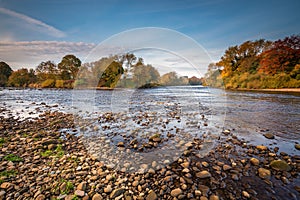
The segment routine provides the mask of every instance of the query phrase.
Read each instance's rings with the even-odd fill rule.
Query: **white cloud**
[[[40,62],[50,60],[56,62],[60,62],[63,56],[69,54],[73,54],[78,57],[84,62],[85,57],[89,54],[96,45],[92,43],[74,42],[45,41],[25,41],[19,42],[13,41],[15,42],[0,42],[0,60],[5,62],[9,64],[13,69],[16,69],[24,67],[31,68],[35,68]]]
[[[20,19],[32,25],[34,25],[37,30],[40,30],[52,36],[59,38],[65,37],[66,35],[65,33],[60,30],[56,29],[56,28],[45,23],[41,21],[30,17],[20,13],[4,8],[0,7],[0,13],[6,14],[6,15]]]

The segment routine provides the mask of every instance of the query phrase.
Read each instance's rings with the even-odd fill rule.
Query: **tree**
[[[45,61],[47,62],[42,62],[37,66],[36,70],[37,74],[37,78],[39,82],[42,82],[48,79],[57,79],[58,74],[58,70],[56,64],[54,62],[50,61]]]
[[[216,65],[220,67],[223,67],[222,74],[223,78],[232,76],[236,73],[242,73],[251,70],[254,72],[257,70],[258,65],[259,61],[259,57],[258,56],[267,49],[268,49],[271,43],[271,42],[260,39],[261,40],[251,41],[247,41],[242,44],[238,46],[233,46],[228,48],[225,52],[221,59]]]
[[[2,87],[7,85],[7,82],[9,77],[13,71],[10,67],[9,65],[4,62],[0,62],[0,86]]]
[[[283,72],[288,73],[292,72],[297,64],[300,64],[300,35],[292,35],[294,36],[287,37],[282,40],[280,39],[276,41],[272,44],[270,49],[266,51],[261,54],[261,58],[259,71],[266,74],[271,75],[272,75]]]
[[[195,76],[191,76],[193,77],[189,78],[189,85],[201,85],[202,84],[201,79],[200,79]]]
[[[13,72],[9,78],[8,83],[10,86],[19,87],[25,87],[32,83],[35,83],[36,79],[36,77],[34,73],[34,70],[32,69],[29,70],[25,68],[23,68]]]
[[[61,75],[61,79],[66,80],[72,79],[73,80],[76,78],[78,71],[81,65],[81,63],[80,59],[73,55],[67,55],[63,57],[61,62],[58,64],[58,68],[60,71]]]
[[[133,73],[133,81],[136,87],[138,88],[148,84],[158,83],[160,78],[160,75],[158,71],[151,65],[145,65],[141,62],[138,62],[137,65],[134,66]]]
[[[106,68],[107,69],[103,72],[98,84],[98,87],[107,87],[114,88],[118,82],[118,81],[123,73],[124,71],[120,63],[114,61]]]
[[[164,74],[161,78],[160,83],[163,85],[178,85],[179,80],[178,76],[176,72],[171,72]]]

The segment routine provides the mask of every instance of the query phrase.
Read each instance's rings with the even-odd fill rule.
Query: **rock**
[[[176,197],[180,195],[182,192],[183,191],[179,188],[175,188],[177,189],[173,189],[171,192],[171,196],[173,197]]]
[[[8,182],[5,182],[1,184],[0,188],[4,189],[8,189],[12,184]]]
[[[268,148],[267,147],[262,145],[260,145],[256,146],[257,149],[261,151],[266,151]]]
[[[281,160],[275,160],[271,162],[270,165],[272,169],[279,171],[290,171],[291,169],[291,168],[285,161]]]
[[[259,164],[259,160],[255,158],[251,158],[250,161],[252,165],[258,166]]]
[[[210,200],[219,200],[219,197],[216,195],[211,195],[209,199]]]
[[[265,138],[270,139],[274,139],[276,137],[271,133],[265,133],[264,136]]]
[[[211,175],[208,171],[204,170],[203,171],[196,173],[196,177],[202,179],[206,178],[210,178],[211,176]]]
[[[41,194],[40,194],[34,199],[37,200],[44,200],[46,198],[45,195]]]
[[[183,162],[185,163],[181,163],[181,166],[184,168],[188,168],[190,164],[189,162]]]
[[[207,162],[203,161],[201,164],[205,167],[209,167],[209,164]]]
[[[295,186],[294,189],[300,193],[300,186]]]
[[[82,197],[85,195],[85,192],[81,190],[75,190],[74,194],[77,196]]]
[[[97,193],[93,195],[92,200],[103,200],[103,197],[98,193]]]
[[[134,187],[138,186],[139,182],[139,181],[136,180],[132,183],[132,187],[133,185]]]
[[[263,168],[259,168],[258,170],[258,174],[260,178],[265,179],[270,179],[271,178],[271,174],[270,170]]]
[[[104,192],[106,193],[110,193],[112,190],[112,189],[111,185],[106,185],[108,186],[104,188]]]
[[[124,145],[125,147],[124,142],[118,142],[117,146],[120,147],[124,147]]]
[[[300,150],[300,144],[295,144],[295,148],[298,150]]]
[[[5,198],[4,197],[6,193],[4,190],[1,190],[0,193],[0,198],[1,200]]]
[[[232,169],[232,167],[228,165],[223,165],[223,169],[224,171],[228,171],[228,170]]]
[[[200,190],[195,190],[195,196],[201,196],[201,194],[202,194]]]
[[[203,194],[201,195],[207,196],[210,191],[210,188],[207,186],[203,185],[199,185],[198,188],[201,192]]]
[[[117,189],[113,190],[111,194],[110,193],[110,198],[115,198],[119,196],[125,192],[126,191],[122,188]]]
[[[247,198],[250,198],[250,196],[248,192],[246,191],[242,191],[242,195]]]
[[[229,135],[230,134],[230,130],[226,129],[228,130],[224,130],[223,133],[225,135]]]
[[[147,196],[146,199],[147,200],[157,200],[158,198],[156,194],[152,189]]]
[[[82,182],[77,186],[77,190],[80,190],[85,191],[86,189],[86,182]]]

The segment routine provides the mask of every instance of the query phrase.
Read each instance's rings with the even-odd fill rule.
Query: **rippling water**
[[[112,112],[135,112],[148,110],[153,111],[160,111],[168,109],[167,103],[175,103],[180,106],[181,112],[186,113],[196,111],[206,116],[210,123],[211,128],[215,126],[220,128],[231,129],[235,134],[245,138],[245,139],[254,144],[266,144],[275,146],[279,146],[281,151],[285,151],[292,154],[299,154],[294,148],[294,143],[300,141],[300,95],[289,94],[227,91],[199,86],[195,87],[187,87],[179,86],[177,87],[171,87],[140,90],[132,90],[128,89],[120,90],[57,90],[45,89],[41,90],[31,89],[0,89],[0,106],[5,107],[13,111],[13,115],[23,118],[37,116],[39,112],[37,108],[44,102],[48,105],[58,105],[58,107],[51,107],[52,110],[58,110],[66,112],[80,113],[82,115],[90,113]],[[268,140],[263,137],[264,132],[272,132],[275,136],[275,140]],[[219,131],[212,128],[207,131]],[[160,102],[165,105],[161,106]]]

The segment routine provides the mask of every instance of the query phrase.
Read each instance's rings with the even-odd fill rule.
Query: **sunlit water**
[[[77,114],[84,117],[98,116],[106,112],[116,112],[125,113],[129,116],[135,117],[135,113],[142,112],[158,112],[164,117],[169,110],[176,106],[182,115],[180,123],[173,125],[188,129],[188,126],[185,126],[186,120],[193,120],[188,118],[191,113],[198,112],[194,120],[200,120],[202,114],[208,121],[208,127],[205,129],[189,129],[190,131],[194,131],[193,136],[197,136],[198,133],[205,133],[219,134],[222,129],[231,129],[234,134],[238,135],[253,144],[266,144],[280,147],[280,151],[284,151],[293,154],[300,154],[294,147],[295,142],[300,142],[300,96],[288,94],[280,94],[245,92],[238,92],[226,91],[198,86],[196,87],[171,87],[140,90],[133,90],[129,89],[119,90],[57,90],[45,89],[41,90],[31,89],[18,90],[20,89],[0,89],[0,106],[12,111],[13,116],[21,119],[37,117],[42,111],[48,109]],[[271,140],[265,139],[263,135],[266,131],[275,134],[275,139]],[[9,115],[4,112],[0,114],[6,116]],[[44,103],[49,106],[41,104]]]

